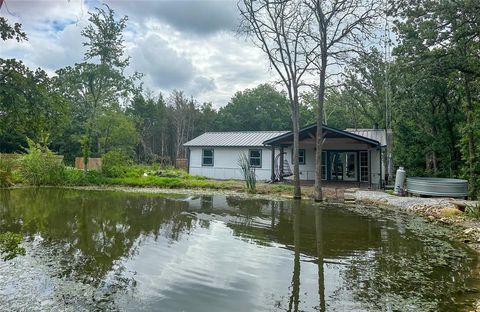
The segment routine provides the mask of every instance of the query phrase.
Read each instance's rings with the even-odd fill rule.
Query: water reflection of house
[[[188,149],[188,169],[191,174],[201,175],[217,179],[242,179],[242,173],[238,164],[239,155],[245,154],[254,168],[258,179],[265,180],[279,180],[291,178],[291,171],[293,136],[292,132],[282,131],[241,131],[236,132],[207,132],[184,144]],[[322,180],[330,181],[354,182],[368,186],[375,187],[383,186],[385,179],[391,171],[391,146],[389,138],[392,132],[376,128],[370,129],[353,129],[341,130],[323,125]],[[316,125],[311,125],[300,130],[300,148],[299,152],[300,178],[305,181],[313,181],[315,176],[315,155]]]

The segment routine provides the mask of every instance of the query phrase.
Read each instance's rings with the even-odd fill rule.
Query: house
[[[189,174],[201,175],[216,179],[244,179],[238,163],[239,156],[243,153],[247,155],[258,179],[271,181],[287,179],[292,179],[293,161],[292,157],[293,135],[292,131],[239,131],[235,132],[208,132],[201,135],[184,144],[187,149]],[[323,125],[322,180],[329,181],[354,182],[371,187],[378,188],[384,185],[389,158],[385,157],[387,150],[387,131],[375,127],[371,129],[353,129],[341,130]],[[315,149],[316,125],[311,125],[300,129],[300,144],[299,155],[300,179],[306,181],[313,181],[315,177]]]

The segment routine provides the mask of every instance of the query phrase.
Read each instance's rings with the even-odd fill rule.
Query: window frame
[[[321,172],[321,180],[326,181],[327,179],[327,151],[322,151],[322,155]]]
[[[359,151],[359,161],[358,159],[359,167],[359,173],[360,171],[359,177],[359,181],[362,182],[370,182],[370,170],[369,166],[370,162],[370,156],[368,151]],[[365,175],[362,176],[362,170],[363,169],[367,170],[364,172],[363,173],[367,173],[366,174],[366,179],[362,179]],[[367,163],[363,164],[362,164],[362,156],[367,157],[364,159],[363,160]]]
[[[299,160],[299,165],[305,165],[306,163],[306,149],[299,149],[299,156],[298,154]],[[300,151],[303,151],[303,161],[300,161]],[[291,158],[292,163],[294,163],[293,154],[293,148],[292,151],[292,160]]]
[[[202,149],[202,166],[209,167],[213,167],[214,165],[214,149],[212,148],[205,148],[207,149]],[[211,158],[211,164],[206,164],[205,162],[205,158]],[[205,151],[211,151],[211,156],[205,156]]]
[[[250,167],[255,168],[262,168],[262,163],[263,150],[261,149],[249,149],[249,158],[248,156]],[[259,152],[259,156],[258,157],[254,157],[255,159],[259,159],[260,162],[259,165],[252,165],[252,157],[251,153],[254,151],[258,151]]]

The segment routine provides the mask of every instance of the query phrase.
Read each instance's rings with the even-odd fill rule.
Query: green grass
[[[149,187],[172,188],[172,189],[179,188],[193,188],[216,189],[234,189],[238,184],[238,182],[230,181],[222,181],[208,180],[203,177],[197,178],[192,176],[188,176],[183,178],[173,177],[145,176],[139,177],[113,178],[107,179],[106,184],[111,185],[116,185],[138,187]]]

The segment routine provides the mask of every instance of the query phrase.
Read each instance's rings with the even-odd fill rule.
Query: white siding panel
[[[244,153],[248,156],[250,149],[262,149],[262,168],[255,168],[257,179],[262,180],[270,180],[271,174],[271,152],[269,148],[257,148],[235,147],[217,147],[207,148],[214,150],[214,166],[202,166],[202,147],[190,147],[190,173],[193,175],[200,175],[215,179],[243,179],[243,175],[238,165],[238,160],[241,154]]]

